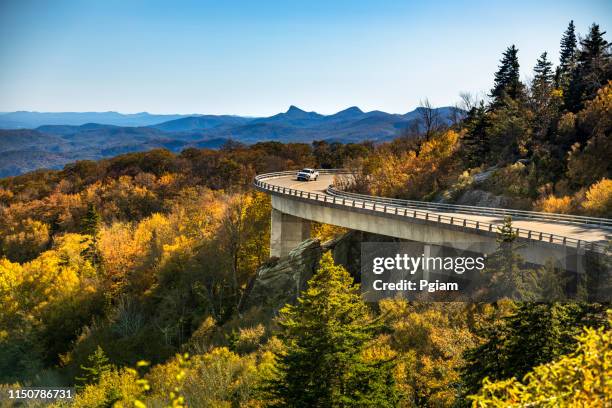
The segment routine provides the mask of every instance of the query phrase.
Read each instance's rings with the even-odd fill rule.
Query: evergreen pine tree
[[[513,300],[519,300],[532,299],[536,296],[538,288],[536,278],[536,272],[526,266],[524,260],[518,252],[520,246],[515,242],[518,235],[515,228],[512,225],[512,218],[507,215],[502,226],[498,227],[497,250],[489,257],[484,274],[488,284],[486,295],[492,302],[503,298],[507,298]]]
[[[561,40],[559,65],[557,68],[555,75],[555,86],[566,91],[576,62],[576,53],[577,41],[573,19],[571,20]]]
[[[387,361],[375,362],[365,361],[361,353],[373,336],[373,326],[368,308],[360,296],[358,286],[353,284],[353,279],[343,267],[335,265],[329,252],[321,258],[319,270],[308,283],[308,287],[301,295],[296,305],[288,305],[281,310],[279,323],[282,328],[281,339],[287,348],[278,355],[277,378],[269,383],[269,390],[277,400],[279,406],[304,407],[388,407],[397,406],[398,400],[391,370],[394,363]]]
[[[560,355],[570,352],[573,344],[572,338],[581,328],[572,318],[575,305],[558,303],[549,304],[543,303],[524,302],[520,304],[515,313],[507,318],[508,329],[510,333],[506,346],[505,377],[513,375],[520,378],[535,366],[551,361]]]
[[[553,101],[554,76],[553,74],[552,63],[548,60],[546,51],[539,58],[534,69],[534,77],[531,86],[531,102],[533,114],[533,126],[534,134],[540,142],[549,140],[550,132],[554,119],[558,113],[559,104]]]
[[[462,392],[464,396],[476,393],[485,377],[495,381],[514,377],[520,379],[534,367],[551,361],[561,355],[571,352],[576,344],[576,336],[583,326],[600,326],[606,324],[605,308],[600,305],[592,305],[572,303],[549,303],[519,302],[514,312],[500,320],[493,316],[476,332],[484,340],[480,345],[467,351],[464,356],[466,362],[462,370]]]
[[[491,314],[483,323],[475,327],[475,334],[484,340],[481,344],[471,349],[466,350],[463,357],[465,362],[461,370],[461,394],[464,398],[469,395],[476,394],[481,387],[482,380],[486,377],[492,379],[502,379],[505,371],[506,363],[506,356],[503,352],[507,334],[507,328],[505,320],[501,319],[495,314]]]
[[[610,52],[610,44],[604,38],[605,31],[601,31],[599,25],[593,24],[590,28],[588,35],[580,41],[580,48],[577,54],[576,68],[573,71],[571,81],[569,85],[565,100],[566,107],[571,111],[576,112],[582,108],[585,101],[593,99],[599,89],[612,79],[612,58]]]
[[[494,86],[491,91],[490,95],[493,99],[492,106],[496,107],[502,104],[505,97],[516,99],[522,95],[523,91],[523,85],[520,81],[519,72],[518,49],[513,45],[506,49],[500,62],[500,66],[497,72],[495,73]]]
[[[88,366],[80,365],[81,369],[83,372],[83,376],[75,378],[79,384],[79,388],[82,388],[90,384],[94,384],[98,382],[103,374],[109,372],[112,368],[108,358],[101,347],[97,346],[95,352],[88,356]]]
[[[102,222],[101,217],[93,204],[89,204],[87,212],[81,221],[81,228],[84,233],[91,236],[91,241],[87,248],[83,251],[82,255],[91,262],[92,265],[96,266],[100,266],[100,254],[98,250],[98,235]]]
[[[549,93],[552,87],[553,83],[553,79],[552,64],[547,58],[547,52],[543,52],[538,59],[534,68],[534,77],[532,85],[532,89],[539,94],[544,92]]]
[[[101,223],[101,217],[96,208],[93,204],[89,204],[87,211],[81,222],[81,228],[84,234],[90,235],[94,237],[98,234]]]
[[[509,244],[514,242],[518,235],[516,231],[512,225],[512,217],[507,215],[504,219],[504,223],[498,229],[498,235],[496,240],[499,245]]]
[[[490,151],[489,138],[487,131],[488,125],[488,119],[486,109],[482,101],[478,107],[474,107],[469,111],[465,120],[466,132],[462,139],[463,159],[468,167],[476,167],[485,162]]]

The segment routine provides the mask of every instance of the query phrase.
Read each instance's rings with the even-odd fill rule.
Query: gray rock
[[[394,241],[396,239],[357,231],[351,231],[336,239],[323,243],[316,239],[311,239],[304,241],[283,258],[272,258],[258,269],[257,273],[246,296],[242,307],[243,311],[256,307],[274,315],[286,304],[295,302],[301,291],[305,289],[308,281],[316,271],[321,257],[324,252],[331,250],[336,263],[345,266],[358,283],[360,279],[360,259],[361,243],[365,241]]]
[[[456,203],[462,205],[469,205],[486,207],[505,208],[513,208],[513,200],[508,197],[493,194],[483,190],[475,189],[473,190],[468,190],[459,197]]]
[[[274,258],[258,269],[253,286],[247,296],[244,306],[244,310],[254,307],[261,307],[266,310],[270,310],[275,314],[284,304],[294,302],[301,290],[305,288],[306,283],[312,276],[317,266],[323,252],[323,247],[318,239],[310,239],[303,242],[290,252],[288,256],[281,258]]]

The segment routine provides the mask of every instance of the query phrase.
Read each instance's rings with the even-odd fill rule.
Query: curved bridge
[[[256,177],[254,183],[256,188],[272,195],[271,256],[284,256],[299,243],[309,238],[310,220],[392,237],[436,245],[451,242],[455,248],[461,249],[462,243],[476,242],[487,243],[493,250],[496,246],[497,228],[503,224],[504,217],[510,215],[519,240],[528,243],[522,254],[527,261],[537,264],[544,264],[549,257],[567,259],[568,252],[579,256],[586,251],[604,253],[608,251],[608,242],[612,237],[612,220],[608,219],[472,206],[467,206],[392,199],[344,192],[331,187],[336,176],[351,176],[344,170],[320,170],[318,181],[304,182],[296,180],[295,171],[262,174]]]

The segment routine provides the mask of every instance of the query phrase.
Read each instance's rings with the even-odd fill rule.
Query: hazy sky
[[[49,111],[103,111],[171,113],[226,113],[246,115],[266,115],[286,110],[290,104],[328,114],[353,105],[392,112],[406,112],[416,107],[420,99],[428,96],[434,105],[454,105],[461,91],[488,92],[503,49],[514,43],[519,49],[522,76],[528,77],[538,55],[546,50],[556,63],[560,38],[571,18],[581,34],[595,21],[612,34],[612,1],[470,1],[317,1],[126,1],[58,1],[0,0],[0,111],[26,110]]]

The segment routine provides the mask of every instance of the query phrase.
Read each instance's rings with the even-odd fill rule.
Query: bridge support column
[[[423,248],[423,255],[425,259],[439,256],[443,256],[442,255],[444,248],[438,245],[428,243],[424,243]],[[431,272],[437,272],[430,269],[427,262],[423,268],[423,274],[422,279],[429,281]]]
[[[425,245],[424,243],[423,254],[425,259],[426,259],[432,256],[432,245],[426,243]],[[430,271],[427,265],[427,263],[423,269],[423,274],[422,279],[427,280],[429,281]]]
[[[279,257],[285,256],[300,243],[309,238],[310,238],[310,221],[298,217],[283,213],[273,208],[271,214],[270,256]]]

